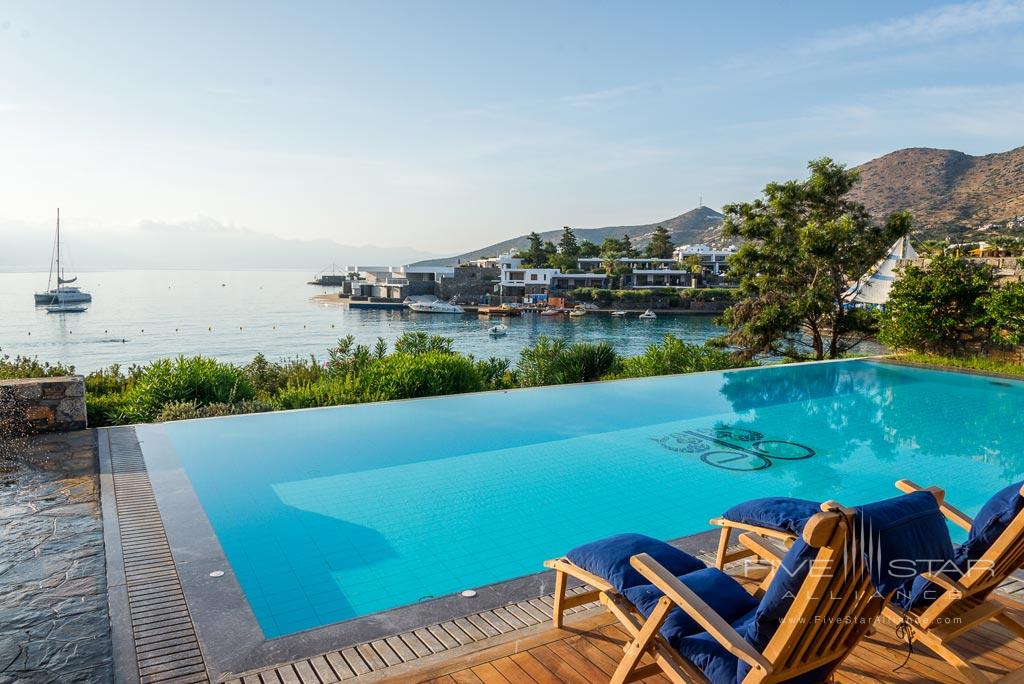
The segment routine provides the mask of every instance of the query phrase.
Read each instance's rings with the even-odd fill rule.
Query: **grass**
[[[893,359],[915,363],[950,368],[1008,375],[1024,378],[1024,362],[1014,361],[983,356],[974,356],[956,357],[922,353],[903,353],[892,356]]]

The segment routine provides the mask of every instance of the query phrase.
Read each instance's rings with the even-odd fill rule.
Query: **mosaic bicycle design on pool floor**
[[[786,461],[803,460],[814,456],[816,452],[810,447],[793,441],[766,438],[764,434],[754,430],[729,426],[687,430],[650,438],[664,448],[678,453],[698,454],[701,461],[709,465],[727,470],[744,471],[755,471],[771,467],[776,460]]]

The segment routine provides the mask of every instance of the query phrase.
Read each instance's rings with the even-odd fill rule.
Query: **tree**
[[[974,263],[964,258],[946,254],[942,254],[932,258],[925,268],[912,265],[905,268],[891,290],[888,302],[880,320],[879,340],[884,344],[895,349],[909,349],[920,351],[957,354],[963,351],[968,343],[977,337],[987,336],[988,315],[985,309],[983,297],[989,293],[993,283],[992,269],[988,265]]]
[[[579,244],[579,251],[578,256],[581,258],[591,258],[598,257],[601,251],[599,246],[593,242],[588,240],[582,240]]]
[[[524,264],[528,267],[540,268],[545,266],[547,261],[547,257],[541,237],[537,232],[531,232],[528,236],[529,245],[525,254],[521,255],[524,259]]]
[[[991,341],[998,346],[1016,347],[1024,344],[1024,282],[1011,282],[996,288],[983,297],[982,304],[989,319],[991,327]]]
[[[570,227],[565,226],[561,237],[558,246],[559,253],[574,260],[580,256],[580,247],[576,240],[575,234]]]
[[[674,247],[669,231],[662,226],[658,226],[645,250],[645,255],[650,258],[661,258],[665,259],[673,257]]]
[[[600,248],[600,255],[603,261],[602,264],[604,268],[606,275],[612,276],[617,264],[617,260],[623,256],[622,242],[618,240],[610,237],[604,239]]]
[[[630,236],[628,234],[624,234],[620,244],[621,256],[625,257],[634,258],[639,257],[639,252],[633,247]]]
[[[724,235],[742,238],[743,244],[730,259],[730,274],[738,280],[742,299],[725,311],[723,322],[730,328],[726,341],[738,347],[740,355],[749,358],[762,352],[802,359],[809,350],[815,359],[836,358],[871,336],[873,317],[862,310],[848,310],[843,296],[849,282],[861,276],[896,239],[910,232],[911,216],[906,212],[891,214],[882,226],[874,223],[864,207],[846,197],[856,182],[859,173],[825,158],[809,162],[810,177],[806,180],[767,184],[763,198],[725,207]]]

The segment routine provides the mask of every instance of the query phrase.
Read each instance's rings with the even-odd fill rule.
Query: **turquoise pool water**
[[[539,571],[542,561],[585,541],[627,530],[669,539],[709,529],[706,521],[734,503],[761,495],[786,495],[854,504],[895,495],[894,481],[902,477],[946,487],[951,501],[972,514],[1001,485],[1024,478],[1024,383],[910,368],[860,360],[646,379],[174,423],[164,425],[266,637],[274,637]]]

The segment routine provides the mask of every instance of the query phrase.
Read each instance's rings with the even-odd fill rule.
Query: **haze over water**
[[[359,343],[373,344],[379,336],[391,343],[402,333],[414,330],[453,337],[455,349],[481,357],[517,357],[521,349],[543,335],[574,341],[609,341],[621,354],[634,355],[669,332],[690,342],[702,342],[723,332],[709,316],[663,316],[654,321],[589,316],[578,319],[529,315],[503,321],[510,328],[506,337],[492,338],[486,330],[494,322],[473,315],[457,316],[413,313],[405,311],[360,311],[314,302],[312,296],[333,290],[307,285],[311,273],[295,271],[191,271],[189,270],[82,272],[78,284],[94,298],[86,313],[58,315],[34,306],[32,294],[46,286],[47,273],[0,273],[0,348],[5,354],[35,356],[42,361],[72,363],[80,373],[119,363],[124,365],[184,354],[201,354],[236,363],[245,363],[260,351],[272,360],[313,354],[322,359],[341,336],[354,335]]]

